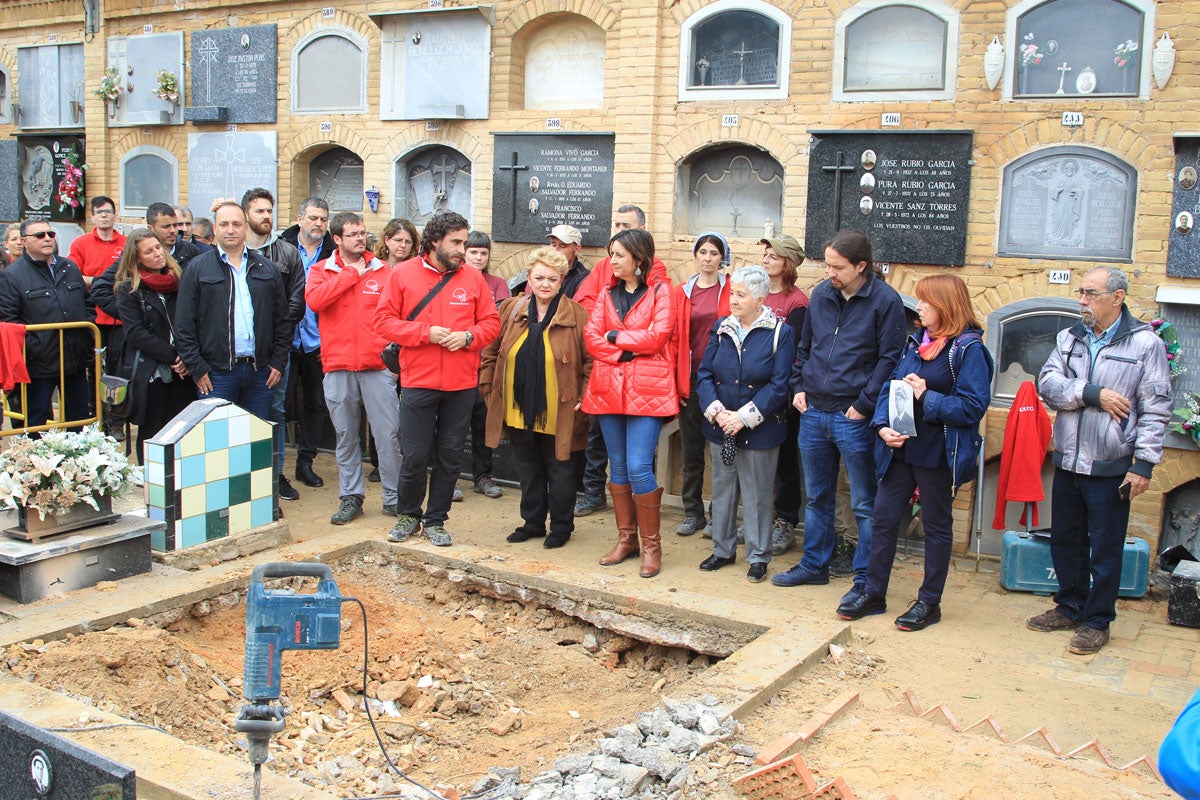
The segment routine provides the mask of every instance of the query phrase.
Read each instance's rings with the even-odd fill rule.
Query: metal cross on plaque
[[[527,170],[531,167],[527,165],[519,165],[520,155],[514,151],[511,155],[512,160],[510,165],[503,165],[496,168],[503,171],[511,171],[512,177],[512,188],[511,215],[510,224],[516,224],[517,190],[517,180],[519,171]]]
[[[822,166],[823,171],[833,173],[834,183],[834,200],[833,204],[834,214],[834,221],[833,232],[841,230],[842,195],[843,173],[855,171],[855,167],[845,163],[844,151],[837,150],[835,164]]]

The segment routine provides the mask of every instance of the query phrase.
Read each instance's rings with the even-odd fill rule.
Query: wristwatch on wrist
[[[469,331],[465,331],[465,346],[469,347],[473,344],[474,336],[472,332],[468,330]]]

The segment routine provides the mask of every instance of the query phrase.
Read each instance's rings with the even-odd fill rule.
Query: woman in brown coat
[[[532,251],[528,259],[527,279],[532,292],[505,300],[500,306],[501,330],[499,338],[482,351],[480,389],[487,403],[486,444],[495,448],[504,433],[509,438],[521,484],[522,495],[520,509],[524,524],[506,537],[513,544],[546,535],[546,518],[550,519],[549,535],[542,544],[547,548],[561,547],[568,541],[574,528],[575,472],[570,453],[585,449],[588,419],[579,410],[584,387],[591,370],[592,359],[585,349],[583,338],[587,314],[583,307],[559,292],[568,266],[565,257],[549,246]]]

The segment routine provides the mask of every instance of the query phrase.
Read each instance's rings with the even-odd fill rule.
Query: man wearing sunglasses
[[[1096,267],[1085,274],[1079,291],[1080,323],[1058,333],[1056,344],[1039,375],[1038,389],[1047,406],[1057,412],[1053,432],[1055,469],[1052,492],[1051,557],[1060,587],[1053,608],[1027,620],[1027,628],[1038,631],[1074,631],[1066,649],[1079,656],[1097,653],[1109,640],[1109,625],[1115,618],[1131,499],[1147,489],[1154,466],[1161,462],[1167,423],[1172,415],[1172,393],[1165,349],[1149,325],[1134,318],[1124,303],[1129,284],[1124,272],[1114,267]]]
[[[95,321],[95,308],[88,296],[81,270],[72,261],[55,255],[56,234],[49,222],[42,220],[24,220],[20,229],[25,248],[25,254],[0,273],[0,321],[30,324]],[[31,380],[28,386],[27,426],[41,425],[51,418],[52,395],[60,380],[60,347],[58,330],[26,334],[26,364]],[[67,330],[62,332],[62,398],[66,420],[82,419],[88,415],[88,387],[84,371],[90,362],[93,348],[92,334],[85,330]]]

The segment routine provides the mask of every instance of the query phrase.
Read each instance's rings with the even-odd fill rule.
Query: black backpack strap
[[[419,315],[444,287],[454,275],[457,270],[453,270],[445,273],[436,285],[434,285],[426,296],[422,299],[408,316],[407,320],[412,321]]]

